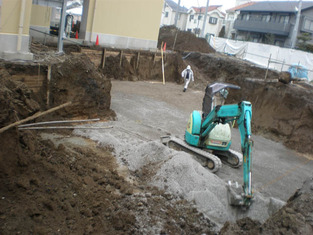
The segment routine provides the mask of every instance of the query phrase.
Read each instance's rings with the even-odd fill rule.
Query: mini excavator
[[[251,175],[251,164],[252,158],[251,154],[252,150],[253,142],[251,138],[251,129],[252,107],[251,103],[247,101],[243,101],[237,104],[223,105],[228,93],[228,89],[240,89],[240,87],[232,84],[224,83],[214,83],[206,87],[205,94],[202,105],[202,112],[196,110],[191,113],[185,132],[185,140],[170,136],[165,136],[161,137],[162,143],[177,150],[182,150],[189,153],[206,166],[212,172],[217,172],[222,165],[221,161],[233,167],[239,167],[243,164],[243,193],[238,193],[238,184],[233,185],[230,181],[227,186],[228,194],[228,200],[231,205],[238,206],[249,206],[252,200]],[[241,138],[241,148],[242,154],[230,149],[231,143],[231,129],[230,124],[237,120]]]

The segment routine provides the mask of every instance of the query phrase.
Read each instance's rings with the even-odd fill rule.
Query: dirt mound
[[[226,223],[221,230],[220,234],[313,234],[313,218],[312,214],[313,208],[313,178],[308,178],[304,183],[301,189],[300,189],[290,198],[285,206],[271,217],[263,224],[253,221],[248,218],[238,220],[236,224]]]
[[[195,36],[196,35],[190,32],[182,31],[181,31],[174,26],[164,26],[160,28],[158,42],[158,48],[160,48],[162,43],[162,42],[166,43],[166,49],[171,50],[173,50],[174,43],[175,41],[175,46],[174,50],[177,51],[191,51],[205,53],[212,53],[216,51],[207,43],[207,41],[203,38],[199,38]]]
[[[65,144],[61,144],[55,149],[53,142],[41,140],[29,132],[22,133],[17,136],[15,132],[7,132],[3,138],[1,135],[1,143],[6,145],[9,151],[1,151],[0,156],[1,161],[0,178],[1,187],[0,192],[2,198],[0,202],[0,230],[5,234],[19,233],[24,234],[49,234],[58,233],[67,234],[71,233],[80,234],[100,233],[111,234],[128,234],[167,233],[171,231],[177,231],[189,233],[209,232],[210,223],[205,219],[185,201],[178,198],[173,198],[163,192],[145,186],[137,182],[137,187],[126,181],[125,177],[118,172],[118,167],[111,153],[111,149],[91,148]],[[138,214],[143,213],[152,220],[139,227]]]
[[[202,85],[207,83],[219,81],[222,82],[229,82],[237,78],[255,78],[264,79],[266,71],[265,69],[257,66],[249,62],[243,61],[236,58],[220,54],[211,54],[205,55],[198,53],[192,53],[185,59],[192,64],[196,74],[196,76]],[[269,69],[267,77],[269,79],[278,79],[279,75],[277,72],[270,70]],[[183,53],[182,56],[187,56],[187,53]]]
[[[136,66],[137,58],[133,57],[129,62],[124,55],[122,58],[122,62],[120,67],[120,56],[111,56],[107,57],[104,69],[100,71],[108,78],[127,81],[152,80],[162,82],[163,78],[162,71],[162,64],[161,60],[154,61],[154,54],[141,54],[140,60],[138,66]],[[183,61],[179,54],[165,54],[164,57],[165,74],[165,78],[166,82],[171,82],[182,83],[183,81],[181,78],[180,73],[184,68],[186,66]]]
[[[161,234],[182,233],[191,234],[202,233],[211,234],[210,229],[215,226],[186,201],[147,185],[138,178],[130,180],[124,170],[120,170],[110,147],[100,147],[95,143],[75,136],[68,144],[69,136],[30,131],[19,131],[12,129],[0,134],[0,140],[2,145],[0,153],[0,229],[5,234],[42,234],[67,233],[84,234],[92,233],[119,234]],[[51,107],[72,100],[75,105],[45,117],[45,119],[56,119],[100,115],[104,118],[111,118],[113,112],[109,110],[110,102],[110,81],[100,75],[87,58],[83,56],[65,58],[65,62],[53,65],[52,69],[51,92]],[[38,111],[40,106],[32,97],[33,92],[21,83],[12,81],[9,74],[5,69],[1,69],[0,92],[0,127],[29,116]],[[44,135],[55,136],[56,141],[64,142],[62,144],[53,142]]]
[[[193,53],[188,57],[188,61],[192,64],[196,65],[195,76],[198,80],[197,89],[205,89],[206,85],[217,81],[235,84],[240,86],[242,90],[237,90],[231,91],[227,101],[229,103],[236,103],[246,99],[252,103],[253,111],[253,119],[252,121],[253,133],[260,134],[277,141],[282,142],[287,146],[300,152],[311,153],[311,140],[313,136],[313,91],[311,86],[304,83],[292,84],[286,84],[278,82],[280,74],[274,71],[268,71],[267,80],[264,80],[266,70],[247,62],[243,62],[237,59],[220,55],[202,55],[198,53]]]
[[[238,93],[234,93],[232,97],[237,100],[250,100],[253,105],[253,126],[254,132],[283,143],[290,148],[303,153],[312,153],[311,142],[313,135],[313,95],[312,88],[308,87],[304,84],[295,84],[271,83],[259,82],[243,79],[235,82],[242,87],[242,91]]]
[[[50,107],[59,105],[68,101],[72,101],[73,105],[67,108],[61,110],[56,113],[57,115],[71,117],[85,117],[89,118],[94,117],[103,117],[114,116],[114,112],[110,110],[111,96],[110,97],[111,82],[97,70],[87,56],[83,55],[78,55],[74,56],[68,56],[63,63],[55,64],[52,67],[52,72],[50,86]]]

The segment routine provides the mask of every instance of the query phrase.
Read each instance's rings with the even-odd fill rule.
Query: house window
[[[169,13],[167,12],[165,12],[165,17],[167,18]]]
[[[250,19],[250,15],[246,13],[243,13],[241,17],[242,20],[249,20]]]
[[[256,14],[252,14],[250,18],[249,19],[253,21],[261,21],[262,19],[262,15]]]
[[[194,15],[190,15],[189,20],[190,21],[192,21],[194,19]]]
[[[287,15],[281,15],[279,19],[279,23],[289,23],[289,16]]]
[[[212,24],[217,24],[217,18],[213,17],[210,17],[209,19],[209,23]]]
[[[262,14],[261,21],[265,22],[269,22],[271,18],[271,15],[267,14],[264,14],[263,16]]]
[[[201,20],[202,19],[202,15],[199,15],[198,18],[198,20]]]
[[[304,21],[304,23],[303,30],[308,31],[313,31],[313,19],[308,19],[307,17]]]

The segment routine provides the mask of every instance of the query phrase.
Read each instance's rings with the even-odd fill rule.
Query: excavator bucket
[[[232,206],[237,206],[246,208],[250,206],[251,202],[251,198],[245,196],[238,184],[237,182],[233,183],[230,181],[229,181],[226,187],[227,187],[227,195],[228,203]]]
[[[233,206],[239,206],[243,205],[243,199],[241,194],[241,190],[238,186],[238,183],[232,184],[230,180],[226,186],[227,188],[227,195],[228,203]]]

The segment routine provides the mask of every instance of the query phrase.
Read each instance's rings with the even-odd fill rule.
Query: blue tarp
[[[306,67],[302,65],[298,64],[294,64],[290,66],[288,70],[290,72],[292,80],[293,79],[300,78],[304,78],[308,79],[308,71]]]

